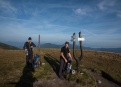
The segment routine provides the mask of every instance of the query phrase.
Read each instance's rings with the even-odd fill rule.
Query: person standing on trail
[[[64,80],[62,79],[64,79],[63,73],[64,74],[66,67],[66,63],[69,62],[67,61],[71,59],[72,61],[72,57],[70,53],[69,49],[68,45],[69,47],[69,42],[65,42],[65,47],[64,45],[61,49],[60,56],[60,66],[59,75],[60,79]]]
[[[37,47],[36,46],[32,41],[32,39],[33,38],[29,37],[27,42],[24,43],[23,49],[25,50],[26,54],[26,65],[28,66],[32,66],[33,53],[33,47]]]

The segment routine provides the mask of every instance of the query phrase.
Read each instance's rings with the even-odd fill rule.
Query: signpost
[[[79,59],[81,62],[81,60],[83,57],[83,52],[82,41],[85,41],[85,38],[82,38],[81,32],[79,32],[79,36],[78,40],[80,45],[80,50],[81,54]]]
[[[40,55],[40,36],[39,34],[38,43],[38,51],[39,53],[38,54]]]
[[[75,53],[76,39],[76,34],[74,32],[72,37],[71,35],[71,41],[73,41],[73,56],[76,61],[77,71],[78,74],[80,71],[80,62],[83,57],[83,52],[82,45],[82,41],[86,40],[84,39],[86,38],[82,38],[81,33],[82,32],[79,32],[79,36],[78,40],[80,45],[80,50],[81,54],[79,58],[77,57],[76,57]]]

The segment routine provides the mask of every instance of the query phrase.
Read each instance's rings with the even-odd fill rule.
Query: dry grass
[[[84,51],[84,59],[82,61],[82,65],[83,63],[86,67],[91,68],[95,69],[93,68],[95,68],[101,71],[103,71],[107,73],[113,78],[118,81],[121,82],[121,73],[120,75],[121,71],[121,68],[120,70],[121,64],[121,54],[106,52],[91,51]]]
[[[120,82],[121,82],[121,68],[120,70],[121,64],[121,54],[112,53],[104,52],[94,51],[84,50],[84,57],[81,62],[81,69],[85,68],[88,69],[96,69],[100,71],[104,71],[110,75],[111,77]],[[3,87],[6,83],[16,83],[20,80],[20,78],[23,74],[22,72],[25,66],[25,54],[23,50],[0,50],[0,85],[1,83]],[[45,55],[48,54],[58,60],[55,61],[59,61],[60,49],[41,49],[41,58],[42,62],[46,62],[44,63],[46,64],[36,69],[35,70],[32,74],[36,79],[42,79],[49,80],[47,79],[52,79],[54,78],[50,75],[54,72],[52,67],[45,59]],[[78,50],[76,50],[76,55],[78,56],[80,55],[80,51]],[[38,51],[36,50],[34,50],[34,54],[38,53]],[[15,84],[12,86],[14,87]],[[71,52],[72,54],[72,49]],[[85,76],[84,78],[86,78]],[[83,82],[84,80],[81,82]]]

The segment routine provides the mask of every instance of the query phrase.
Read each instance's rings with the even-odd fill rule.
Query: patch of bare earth
[[[84,69],[85,73],[86,72],[92,76],[93,76],[93,77],[96,81],[96,86],[94,87],[121,87],[115,83],[111,81],[110,81],[102,76],[102,72],[96,69],[92,70],[90,70]]]
[[[51,80],[40,80],[36,81],[33,85],[33,87],[83,87],[81,85],[74,82],[70,82],[66,80],[62,80],[54,73],[52,74],[51,75]]]

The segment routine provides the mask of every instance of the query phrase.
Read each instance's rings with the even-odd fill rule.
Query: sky
[[[38,35],[40,34],[41,43],[47,43],[62,44],[66,42],[64,41],[69,41],[72,45],[71,38],[71,37],[75,31],[76,35],[77,40],[78,38],[78,34],[81,30],[82,37],[86,40],[82,42],[84,46],[93,47],[114,48],[116,48],[121,47],[121,0],[0,0],[0,42],[9,42],[7,41],[14,42],[22,42],[27,41],[28,37],[32,37],[33,42],[37,42],[38,40]],[[77,43],[78,45],[78,41],[76,41]]]

